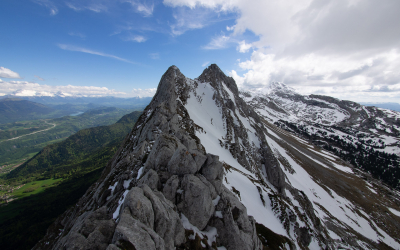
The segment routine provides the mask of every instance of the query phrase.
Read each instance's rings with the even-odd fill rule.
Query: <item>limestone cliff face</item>
[[[263,249],[255,230],[255,220],[247,214],[246,209],[234,194],[222,185],[224,170],[218,156],[206,151],[195,134],[195,130],[199,129],[190,118],[182,102],[189,93],[186,79],[176,67],[172,65],[162,77],[157,92],[152,101],[145,110],[117,153],[104,171],[99,181],[92,186],[74,207],[61,216],[49,230],[45,238],[36,245],[34,249],[177,249],[193,249],[200,246],[205,249],[215,249],[220,246],[224,246],[228,249]]]

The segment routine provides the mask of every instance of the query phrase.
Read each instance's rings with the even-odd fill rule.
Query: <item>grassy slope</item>
[[[124,116],[116,123],[112,125],[96,127],[88,129],[84,129],[71,136],[66,140],[45,147],[35,156],[5,176],[3,179],[10,180],[21,181],[25,179],[48,179],[52,177],[62,178],[66,178],[74,172],[87,172],[92,170],[87,167],[83,168],[83,169],[73,165],[78,161],[83,160],[89,154],[100,148],[105,146],[110,143],[121,140],[128,133],[139,116],[141,112],[136,111]]]
[[[42,130],[48,127],[54,127],[48,124],[56,124],[56,127],[52,128],[49,130],[31,135],[24,136],[18,139],[7,141],[4,139],[0,139],[0,166],[7,165],[15,165],[27,158],[28,154],[35,154],[48,145],[64,139],[82,129],[97,126],[109,125],[114,123],[121,117],[131,111],[130,110],[113,108],[102,108],[94,110],[90,110],[79,116],[67,116],[60,118],[43,121],[20,122],[11,124],[0,125],[0,134],[7,138],[7,134],[15,134],[13,137],[19,136],[18,131],[28,128],[35,127],[40,127],[35,130]]]
[[[31,249],[35,243],[43,237],[49,225],[70,206],[76,203],[80,197],[84,194],[87,188],[99,178],[102,170],[117,150],[125,136],[130,131],[141,112],[135,112],[126,115],[115,124],[108,126],[99,127],[83,130],[64,141],[47,147],[32,159],[28,164],[24,165],[10,173],[7,180],[28,179],[33,172],[37,177],[44,177],[49,173],[48,167],[52,168],[52,175],[63,175],[64,181],[57,186],[48,188],[43,191],[15,201],[6,206],[0,207],[0,245],[2,249]],[[46,168],[42,168],[38,165],[41,160],[48,164]],[[28,170],[31,166],[35,170]],[[37,165],[33,164],[36,159]]]

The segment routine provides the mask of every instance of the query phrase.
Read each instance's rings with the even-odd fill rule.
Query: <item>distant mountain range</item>
[[[109,96],[103,97],[96,97],[74,96],[55,95],[51,96],[22,96],[9,95],[0,97],[0,100],[8,98],[15,98],[22,99],[34,102],[39,103],[57,108],[61,105],[86,105],[91,104],[92,108],[97,106],[109,106],[121,108],[126,108],[130,109],[135,108],[143,108],[148,105],[152,98],[150,97],[145,97],[141,98],[139,97],[125,98],[121,98]]]
[[[51,118],[58,117],[69,114],[69,112],[64,110],[57,110],[51,107],[44,105],[40,103],[30,101],[16,98],[6,98],[4,99],[0,99],[0,118],[1,116],[0,122],[1,124],[13,122],[23,120],[29,120],[47,118]]]
[[[361,102],[360,104],[367,106],[374,106],[380,108],[387,109],[391,110],[398,111],[400,112],[400,104],[398,103],[375,103]]]
[[[130,98],[102,97],[73,97],[69,96],[65,97],[61,96],[4,96],[0,98],[0,124],[8,123],[25,120],[44,119],[61,117],[66,115],[70,115],[77,112],[83,112],[93,108],[104,107],[114,107],[128,109],[134,109],[141,110],[150,102],[151,98],[138,98],[140,97]]]

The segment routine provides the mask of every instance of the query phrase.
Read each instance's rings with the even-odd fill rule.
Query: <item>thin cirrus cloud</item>
[[[31,0],[35,3],[45,7],[49,9],[50,11],[50,15],[56,15],[58,13],[58,9],[57,7],[52,1],[48,0]]]
[[[80,12],[78,11],[89,10],[98,13],[109,11],[107,5],[101,3],[90,1],[92,2],[86,3],[82,3],[81,1],[77,2],[73,2],[70,1],[65,3],[65,5],[69,8],[75,11]]]
[[[210,43],[202,47],[203,49],[210,50],[222,49],[227,48],[228,44],[233,41],[232,40],[229,36],[222,35],[217,37],[216,37],[211,40]]]
[[[58,44],[57,46],[62,49],[64,50],[80,52],[89,54],[101,56],[115,59],[121,61],[133,64],[138,64],[134,62],[128,60],[114,55],[108,54],[101,52],[96,51],[84,48],[71,45],[62,44]]]
[[[145,1],[129,0],[125,0],[122,2],[126,2],[130,4],[135,10],[136,11],[140,13],[144,16],[147,17],[152,16],[154,9],[154,4],[153,2],[149,3]]]
[[[123,38],[122,39],[122,40],[127,41],[131,41],[141,43],[146,41],[148,39],[143,36],[139,35],[131,35],[131,34]]]
[[[39,76],[35,75],[33,76],[36,77],[38,80],[45,81],[45,79]]]
[[[208,61],[206,63],[205,61],[202,65],[202,67],[205,67],[211,63]]]
[[[68,35],[78,37],[82,39],[85,39],[86,37],[86,35],[82,33],[76,32],[69,32]]]
[[[179,36],[190,30],[201,29],[210,25],[218,21],[222,21],[226,19],[220,18],[216,18],[219,14],[209,10],[205,8],[194,8],[182,7],[178,7],[174,9],[173,14],[174,22],[170,26],[172,36]],[[168,3],[167,5],[174,6]],[[163,2],[166,3],[166,1]]]
[[[4,67],[0,67],[0,77],[5,78],[10,78],[19,79],[21,78],[19,74],[9,69]]]
[[[156,60],[160,59],[160,57],[159,53],[150,53],[149,55],[151,59]]]

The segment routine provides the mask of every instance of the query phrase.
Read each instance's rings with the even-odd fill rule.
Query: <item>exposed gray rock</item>
[[[153,148],[149,155],[145,165],[145,169],[163,170],[167,168],[167,165],[171,158],[174,154],[179,145],[178,142],[175,137],[164,134],[161,134],[154,143]]]
[[[207,154],[207,160],[204,166],[201,171],[202,175],[209,181],[213,184],[215,189],[216,189],[217,193],[220,193],[222,184],[223,172],[223,168],[222,164],[219,160],[219,156],[214,155],[210,154]]]
[[[121,213],[120,220],[116,228],[112,241],[116,245],[124,244],[122,242],[128,242],[133,245],[136,250],[165,250],[165,245],[164,241],[155,231],[138,220],[134,219],[133,217],[126,213]]]
[[[158,235],[164,239],[166,249],[174,249],[174,246],[182,244],[185,240],[185,232],[175,207],[172,202],[166,199],[161,192],[155,191],[154,192],[145,184],[142,188],[146,197],[151,201],[154,213],[154,230]]]
[[[166,198],[172,202],[175,203],[176,201],[175,199],[176,195],[179,185],[179,179],[177,175],[174,175],[170,177],[165,184],[164,188],[163,189],[163,193],[165,197]]]
[[[190,174],[188,174],[183,177],[181,185],[183,192],[182,202],[177,205],[179,210],[187,217],[192,224],[201,230],[205,228],[209,220],[214,213],[215,209],[212,203],[212,198],[210,189],[197,177]]]
[[[173,155],[168,163],[168,171],[172,174],[181,175],[188,174],[192,174],[196,173],[201,166],[199,168],[191,153],[181,144],[177,149]]]
[[[211,220],[210,225],[216,227],[218,232],[218,242],[230,250],[245,250],[262,249],[262,245],[257,236],[255,228],[255,220],[251,217],[247,216],[247,210],[229,190],[224,187],[222,189],[221,198],[217,208],[222,211],[223,219],[215,217]]]
[[[142,185],[145,184],[149,186],[152,190],[157,190],[159,185],[159,176],[158,176],[157,172],[152,169],[151,169],[147,171],[147,173],[139,179],[138,184],[138,185]]]
[[[130,190],[126,196],[122,209],[123,209],[123,213],[127,213],[137,220],[138,220],[147,226],[153,229],[154,223],[154,213],[151,201],[145,196],[142,189],[138,187],[135,187]]]
[[[55,249],[63,249],[67,250],[72,249],[105,249],[111,241],[114,228],[115,228],[115,223],[107,214],[106,207],[102,207],[97,210],[92,212],[88,212],[82,215],[75,223],[73,227],[69,233],[55,246]]]

